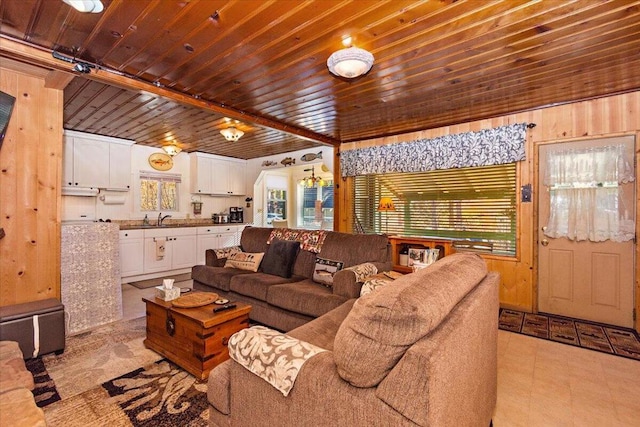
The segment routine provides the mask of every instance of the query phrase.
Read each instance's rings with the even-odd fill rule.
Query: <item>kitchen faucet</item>
[[[171,217],[171,215],[165,215],[164,218],[160,212],[158,216],[157,226],[162,226],[163,220],[169,217]]]

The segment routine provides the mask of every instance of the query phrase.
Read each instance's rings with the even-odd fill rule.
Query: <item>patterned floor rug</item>
[[[541,313],[535,314],[506,309],[500,309],[499,328],[504,330],[541,338],[624,357],[640,361],[640,338],[634,330],[592,322]]]
[[[83,426],[186,426],[195,427],[207,425],[208,412],[205,381],[198,381],[179,367],[165,360],[158,354],[145,348],[142,342],[146,333],[146,318],[116,322],[79,335],[67,337],[65,352],[61,355],[52,354],[27,361],[27,366],[34,376],[36,386],[34,393],[38,406],[43,408],[49,426],[79,427]]]

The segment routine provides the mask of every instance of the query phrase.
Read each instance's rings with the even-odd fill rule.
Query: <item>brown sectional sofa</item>
[[[32,391],[35,387],[33,376],[27,369],[18,343],[14,341],[0,341],[0,427],[46,427],[44,412],[36,404]]]
[[[387,271],[391,269],[391,256],[388,238],[384,235],[352,234],[328,231],[318,254],[301,248],[297,254],[290,279],[260,271],[254,272],[232,268],[224,268],[225,258],[219,259],[214,250],[206,250],[206,265],[195,266],[192,270],[193,288],[199,290],[213,292],[232,301],[242,301],[252,305],[250,319],[282,331],[288,331],[304,324],[338,307],[348,300],[359,296],[362,283],[356,281],[356,275],[353,270],[343,269],[334,274],[332,287],[328,287],[313,280],[316,257],[344,262],[344,269],[366,263],[372,263],[380,271]],[[268,239],[274,228],[246,227],[242,233],[240,244],[244,252],[255,253],[266,253],[269,248]]]
[[[235,334],[229,341],[230,355],[245,355],[247,360],[228,360],[211,371],[208,382],[211,426],[263,426],[288,425],[301,427],[323,425],[360,426],[437,426],[474,427],[490,425],[497,398],[498,273],[487,272],[486,263],[476,254],[458,253],[443,258],[426,269],[406,275],[359,298],[350,299],[333,310],[285,334],[305,346],[313,345],[325,350],[309,358],[300,368],[292,388],[286,395],[250,370],[252,366],[261,367],[281,351],[278,345],[265,345],[276,341],[240,341]],[[286,370],[287,360],[276,356],[279,362],[274,370],[257,369],[276,376]]]

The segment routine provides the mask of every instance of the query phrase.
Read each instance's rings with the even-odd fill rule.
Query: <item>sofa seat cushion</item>
[[[295,283],[279,284],[269,288],[266,300],[271,305],[291,311],[315,317],[319,317],[342,304],[347,300],[347,298],[333,293],[331,289],[321,284],[313,282],[311,279],[307,279]]]
[[[248,274],[238,275],[231,278],[229,288],[230,290],[239,294],[263,301],[267,301],[267,294],[270,287],[287,282],[295,282],[301,280],[301,277],[294,276],[290,278],[284,278],[279,276],[267,274],[260,272]]]
[[[199,282],[227,292],[230,290],[230,284],[231,278],[239,275],[254,274],[250,271],[233,268],[215,267],[201,265],[197,265],[192,268],[192,279]]]
[[[392,285],[384,286],[369,294],[359,298],[337,332],[334,347],[334,356],[338,372],[341,377],[356,387],[373,387],[380,383],[409,347],[436,328],[460,300],[487,275],[487,267],[485,262],[478,254],[458,253],[443,258],[429,267],[399,278]]]
[[[313,320],[303,325],[288,332],[287,334],[293,337],[313,344],[317,346],[333,352],[335,336],[340,326],[351,310],[356,299],[350,299],[336,308]]]

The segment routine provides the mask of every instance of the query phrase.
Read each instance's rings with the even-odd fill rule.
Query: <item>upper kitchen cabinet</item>
[[[70,131],[65,131],[63,158],[63,194],[73,188],[107,189],[117,191],[126,191],[130,190],[131,170],[131,146],[135,142],[122,139]]]
[[[226,159],[221,157],[199,153],[190,153],[190,160],[191,184],[191,193],[206,194],[217,196],[225,196],[242,195],[246,194],[246,180],[245,176],[246,160]]]

